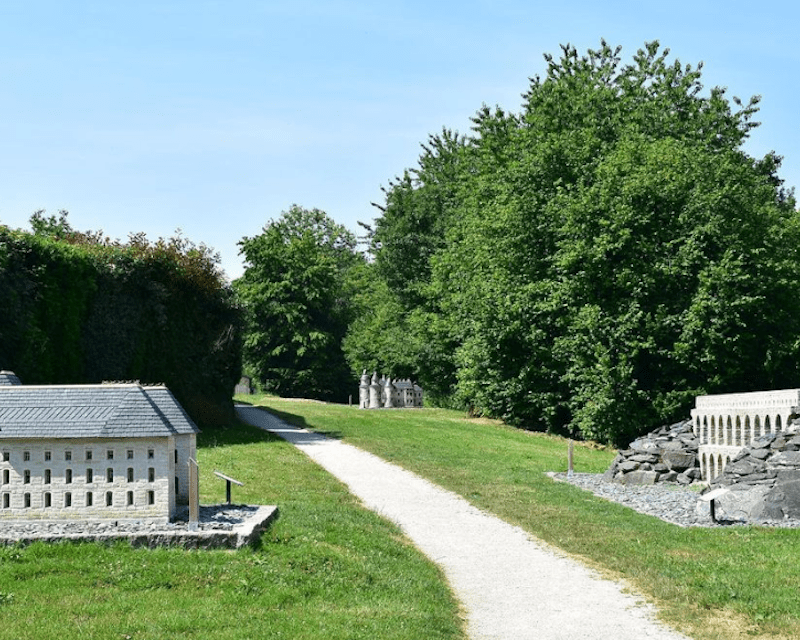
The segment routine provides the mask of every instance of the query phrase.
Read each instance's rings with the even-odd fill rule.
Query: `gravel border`
[[[629,507],[641,513],[653,516],[682,527],[703,527],[758,526],[785,528],[800,528],[800,521],[794,520],[747,522],[743,520],[726,520],[712,521],[708,503],[699,500],[701,488],[707,485],[680,485],[676,483],[657,483],[653,485],[625,485],[604,480],[602,474],[573,473],[571,477],[566,473],[551,473],[546,474],[555,480],[568,483],[590,492],[597,496]]]
[[[17,544],[27,545],[36,542],[87,541],[102,542],[127,541],[134,546],[144,546],[152,548],[160,546],[176,546],[186,548],[238,548],[256,542],[265,528],[278,516],[278,508],[274,506],[226,505],[201,505],[199,514],[197,531],[188,531],[188,507],[174,520],[166,523],[162,522],[131,520],[105,521],[63,521],[45,520],[0,522],[0,544],[8,545]]]

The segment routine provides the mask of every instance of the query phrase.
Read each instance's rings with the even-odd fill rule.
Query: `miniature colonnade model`
[[[693,430],[699,441],[699,454],[702,476],[706,480],[714,480],[743,447],[748,445],[756,438],[765,434],[782,432],[789,424],[790,420],[798,414],[800,403],[800,388],[785,390],[700,396],[696,398],[696,406],[691,412]]]

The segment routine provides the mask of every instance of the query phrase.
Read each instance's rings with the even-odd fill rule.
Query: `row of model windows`
[[[85,460],[89,461],[93,459],[94,452],[91,448],[84,451]],[[69,462],[73,460],[72,450],[64,450],[64,460]],[[112,449],[106,449],[106,460],[114,460],[115,451]],[[133,460],[136,452],[132,449],[126,449],[126,459]],[[10,451],[2,451],[2,460],[9,463],[11,455]],[[45,450],[43,456],[45,462],[52,460],[52,451]],[[31,451],[24,450],[22,454],[24,461],[31,461]],[[155,449],[148,449],[147,458],[152,460],[155,456]],[[176,462],[177,460],[177,449],[176,451]]]
[[[66,469],[64,478],[65,484],[71,484],[73,480],[73,473],[72,469]],[[51,484],[52,480],[52,473],[50,469],[45,469],[43,479],[45,484]],[[2,473],[2,484],[10,484],[10,470],[4,469]],[[23,484],[31,484],[31,470],[23,470]],[[106,482],[114,482],[114,469],[109,467],[106,471]],[[86,471],[86,483],[90,483],[94,482],[94,474],[93,469],[89,468]],[[135,482],[134,468],[127,468],[127,482]],[[148,482],[155,482],[155,469],[151,467],[148,470]]]
[[[63,507],[68,508],[73,506],[73,497],[72,493],[68,492],[63,494]],[[50,508],[53,506],[52,501],[52,494],[46,491],[43,495],[43,504],[44,508]],[[94,506],[94,496],[93,492],[86,492],[84,507],[90,507]],[[105,506],[109,507],[114,506],[114,497],[113,492],[109,491],[105,493]],[[155,491],[149,490],[145,495],[147,505],[155,505]],[[2,502],[2,509],[10,509],[10,493],[3,493]],[[134,491],[126,491],[126,502],[127,506],[134,506]],[[23,496],[23,508],[31,508],[31,494],[26,492]]]

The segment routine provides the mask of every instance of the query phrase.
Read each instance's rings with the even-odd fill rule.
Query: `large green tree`
[[[463,405],[526,427],[570,431],[601,440],[622,442],[660,422],[685,417],[695,393],[741,391],[800,384],[796,355],[800,332],[800,311],[795,300],[780,294],[800,278],[798,217],[792,192],[785,190],[778,175],[780,157],[751,158],[742,148],[755,123],[758,99],[730,101],[720,87],[704,92],[700,67],[683,66],[656,43],[648,44],[627,63],[605,42],[581,56],[574,47],[564,46],[559,59],[547,56],[548,74],[532,79],[520,114],[482,108],[475,116],[473,134],[458,145],[440,145],[412,175],[430,175],[433,159],[456,157],[458,162],[440,163],[439,181],[423,180],[396,185],[388,192],[386,213],[376,225],[376,237],[387,240],[377,248],[376,262],[388,274],[396,255],[412,250],[394,239],[421,212],[435,213],[437,225],[418,226],[432,237],[414,244],[425,248],[413,309],[435,315],[443,331],[429,333],[427,345],[440,341],[433,351],[451,354],[453,397]],[[387,280],[404,303],[411,297]]]
[[[356,250],[356,237],[317,208],[309,210],[295,205],[264,227],[262,234],[241,240],[240,246],[246,262],[244,275],[234,283],[245,312],[244,367],[264,389],[281,395],[344,401],[355,387],[355,379],[344,358],[342,341],[352,317],[354,271],[363,264],[363,258]]]

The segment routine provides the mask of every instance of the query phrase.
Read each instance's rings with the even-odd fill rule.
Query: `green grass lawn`
[[[406,541],[395,526],[360,507],[343,486],[290,445],[252,427],[242,426],[201,434],[198,444],[202,503],[224,502],[225,483],[212,475],[215,468],[244,482],[244,487],[233,486],[233,501],[254,504],[278,504],[281,516],[263,536],[259,548],[234,551],[186,551],[174,549],[135,549],[126,544],[35,544],[25,548],[0,547],[0,639],[58,640],[75,638],[130,639],[360,639],[461,639],[465,637],[460,611],[439,570]]]
[[[664,619],[694,637],[704,639],[771,638],[800,638],[800,607],[797,602],[800,585],[800,531],[753,527],[684,529],[603,500],[570,485],[552,481],[543,472],[567,470],[567,443],[561,438],[514,429],[488,420],[471,420],[456,412],[436,409],[365,411],[353,407],[259,396],[254,401],[298,425],[342,439],[396,463],[464,496],[478,507],[495,514],[613,576],[623,577],[660,606]],[[575,449],[575,470],[600,473],[607,468],[616,452],[579,444]]]

